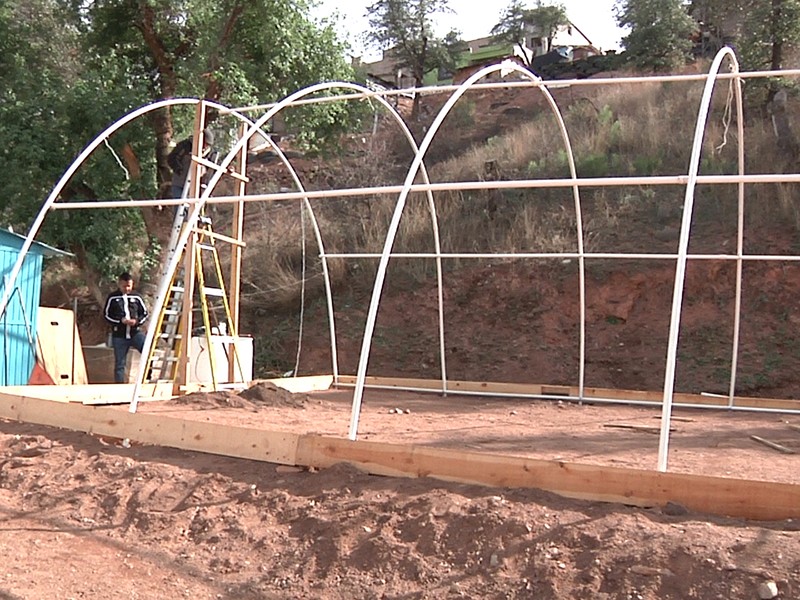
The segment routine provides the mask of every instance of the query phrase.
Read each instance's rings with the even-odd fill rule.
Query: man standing
[[[114,375],[116,383],[125,383],[126,358],[129,350],[132,346],[141,353],[144,345],[145,335],[138,328],[147,320],[148,312],[141,296],[133,292],[134,282],[132,276],[124,271],[118,278],[118,289],[108,295],[105,305],[104,317],[111,324],[112,332],[112,346],[114,350]]]

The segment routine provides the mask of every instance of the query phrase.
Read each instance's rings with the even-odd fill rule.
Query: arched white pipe
[[[8,282],[0,304],[0,315],[4,314],[10,296],[9,291],[13,288],[26,255],[46,216],[71,178],[98,146],[106,141],[108,137],[127,124],[152,111],[168,107],[183,105],[195,105],[201,101],[197,99],[179,98],[158,101],[141,107],[122,117],[96,137],[91,143],[87,145],[62,176],[44,203],[31,226],[19,253],[18,258],[8,277]],[[235,115],[246,122],[252,123],[247,117],[224,106],[210,101],[204,102],[209,105]],[[321,254],[325,254],[317,222],[312,209],[311,214]],[[269,137],[265,136],[276,149],[291,172],[296,176],[292,167],[288,164],[285,156]],[[140,357],[140,377],[143,376],[147,354]],[[326,275],[326,288],[330,290],[330,280]],[[167,287],[172,274],[168,272],[168,277],[165,277]],[[256,131],[261,131],[260,126]],[[131,407],[134,412],[136,407]]]
[[[332,304],[333,300],[331,282],[321,230],[305,189],[295,169],[282,149],[272,140],[271,136],[259,128],[258,130],[287,169],[297,189],[303,194],[301,198],[303,205],[308,212],[312,223],[312,228],[322,261],[323,279],[328,309],[329,324],[332,350],[332,367],[334,373],[338,373],[338,363],[335,340],[335,327]],[[226,108],[226,112],[235,116],[244,123],[252,126],[255,122],[237,111]]]
[[[156,102],[143,106],[120,119],[105,130],[86,146],[61,177],[40,209],[30,228],[20,250],[16,261],[9,274],[0,305],[0,315],[4,315],[10,296],[10,292],[14,287],[25,257],[42,225],[47,213],[56,201],[66,185],[74,174],[97,147],[101,144],[112,134],[128,123],[147,113],[166,107],[184,104],[197,104],[197,99],[171,99]]]
[[[718,52],[711,66],[704,89],[698,114],[689,168],[687,185],[685,195],[676,269],[666,363],[658,457],[658,470],[663,472],[667,470],[668,460],[669,436],[677,354],[677,350],[687,259],[689,238],[694,201],[694,194],[696,186],[703,140],[707,122],[711,99],[717,75],[724,59],[728,57],[735,61],[735,55],[728,46]]]
[[[407,198],[425,154],[442,123],[460,97],[478,80],[496,71],[509,71],[516,72],[535,81],[542,82],[539,78],[515,63],[510,62],[489,66],[475,73],[465,81],[443,106],[431,125],[409,170],[392,218],[377,271],[365,327],[354,393],[349,432],[349,439],[356,440],[358,423],[372,338],[379,304],[391,252]],[[578,194],[577,178],[569,146],[570,153],[570,163],[574,189]],[[540,86],[547,96],[548,91]],[[558,108],[553,103],[554,108],[558,113]],[[566,136],[566,131],[562,129],[562,133]]]
[[[328,266],[328,255],[325,251],[320,228],[308,196],[303,197],[305,206],[311,216],[316,239],[320,249],[326,293],[331,343],[332,368],[334,383],[338,383],[339,376],[338,365],[338,352],[336,340],[333,299]],[[432,190],[428,189],[426,193],[432,224],[436,254],[438,294],[440,360],[443,386],[446,386],[446,368],[444,342],[444,320],[441,245],[438,221]],[[419,151],[416,141],[399,112],[382,95],[373,96],[392,116],[406,138],[414,152]],[[290,162],[283,152],[268,135],[264,134],[265,138],[290,172],[296,186],[304,193],[304,188]],[[357,84],[341,82],[331,82],[327,84],[330,88],[345,88],[370,93],[369,89]],[[225,109],[247,124],[253,123],[249,118],[233,109]],[[426,165],[422,163],[422,174],[426,184],[431,184]],[[347,95],[342,99],[352,99],[353,95]]]
[[[176,250],[173,254],[161,282],[153,310],[154,315],[161,312],[165,303],[170,282],[177,268],[183,251],[205,205],[214,189],[233,161],[239,154],[255,133],[259,132],[264,124],[286,107],[292,105],[295,100],[322,90],[338,87],[370,91],[355,84],[344,82],[327,82],[306,87],[291,94],[275,105],[255,122],[249,125],[247,130],[221,162],[209,181],[201,196],[192,205],[192,209],[187,219],[187,225],[183,229],[177,241]],[[135,384],[129,410],[136,413],[138,400],[146,369],[146,362],[153,345],[155,330],[151,327],[147,332],[142,352],[139,361],[139,375]],[[324,255],[324,248],[320,250]]]
[[[738,355],[740,340],[741,305],[742,291],[743,254],[744,250],[743,243],[745,186],[743,181],[738,182],[738,205],[736,283],[734,314],[734,334],[732,347],[731,376],[729,391],[729,408],[733,408],[738,366]],[[735,97],[737,106],[738,162],[739,177],[744,176],[745,161],[744,112],[742,94],[742,79],[737,77],[734,81]],[[740,72],[738,62],[734,54],[732,58],[732,70],[736,73]]]
[[[326,293],[331,344],[332,370],[335,385],[339,379],[338,360],[332,291],[327,260],[330,256],[325,252],[320,229],[308,196],[303,197],[305,207],[311,215],[316,239],[320,249]],[[440,340],[440,349],[442,377],[446,382],[446,373],[444,343],[442,276],[442,257],[436,256],[439,304]],[[383,96],[378,95],[373,98],[388,111],[402,131],[414,152],[419,150],[412,133],[399,113]],[[437,255],[441,253],[439,226],[432,192],[429,188],[426,192],[431,216],[435,247]],[[305,191],[294,169],[281,149],[265,134],[264,136],[289,170],[295,184],[300,190]],[[330,82],[329,87],[341,87],[369,92],[369,89],[354,83]],[[247,124],[253,124],[250,119],[233,109],[226,109]],[[425,183],[431,184],[427,170],[423,162],[422,172]],[[352,99],[353,95],[346,95],[344,99]]]
[[[564,145],[566,150],[571,178],[574,182],[572,188],[576,220],[579,275],[579,299],[580,305],[579,330],[579,398],[583,400],[585,385],[585,356],[586,334],[586,308],[584,236],[582,222],[582,210],[580,198],[580,189],[577,183],[577,175],[573,151],[567,129],[562,114],[549,90],[545,87],[541,87],[556,117]]]

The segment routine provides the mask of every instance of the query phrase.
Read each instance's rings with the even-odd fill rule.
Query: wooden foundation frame
[[[507,383],[453,380],[447,382],[447,393],[454,395],[463,394],[472,394],[488,396],[537,396],[547,398],[561,397],[575,399],[579,398],[579,386],[541,384],[533,383]],[[658,392],[590,387],[584,387],[582,400],[590,402],[595,401],[626,403],[637,403],[646,405],[661,406],[663,402],[663,392]],[[442,394],[442,382],[438,380],[407,378],[377,377],[365,377],[365,387],[397,389],[412,389],[424,392]],[[800,400],[786,399],[745,397],[735,396],[734,407],[739,409],[785,411],[800,411]],[[725,409],[729,408],[728,397],[716,394],[710,395],[675,392],[673,396],[673,406],[692,406]],[[355,386],[357,376],[347,375],[340,375],[337,380],[337,384],[344,387]]]
[[[321,468],[344,462],[372,474],[408,477],[428,477],[440,480],[498,487],[535,488],[567,497],[592,501],[615,502],[641,507],[657,507],[672,501],[692,511],[714,515],[767,521],[800,518],[800,485],[571,463],[421,446],[360,441],[234,426],[142,413],[130,413],[121,408],[85,406],[74,402],[59,402],[33,397],[36,388],[18,389],[3,388],[0,392],[0,418],[137,441],[144,443],[286,465]],[[293,391],[325,390],[334,378],[325,376],[274,381]],[[483,387],[484,394],[491,395],[490,389]],[[407,382],[424,380],[393,380]]]

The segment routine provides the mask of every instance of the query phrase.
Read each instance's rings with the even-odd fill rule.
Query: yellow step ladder
[[[163,308],[154,323],[156,330],[152,347],[146,365],[146,381],[157,382],[172,381],[179,385],[189,382],[186,373],[189,347],[187,331],[190,326],[186,321],[188,307],[201,313],[203,334],[206,340],[213,389],[217,389],[221,386],[217,377],[215,343],[221,343],[229,365],[234,360],[238,374],[243,373],[237,341],[237,331],[226,291],[218,250],[214,240],[220,239],[237,245],[238,240],[213,232],[210,218],[202,214],[193,233],[193,243],[187,244],[182,260],[171,281]],[[186,282],[187,259],[186,252],[192,252],[190,268],[193,273],[193,279],[187,287]],[[212,267],[210,278],[205,274],[203,254],[210,254]],[[187,291],[193,296],[187,299]],[[192,333],[198,330],[192,327]],[[198,302],[193,302],[196,295]]]

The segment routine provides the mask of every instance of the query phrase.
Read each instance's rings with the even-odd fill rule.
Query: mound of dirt
[[[89,435],[0,420],[0,553],[3,557],[0,598],[101,598],[303,599],[334,600],[496,598],[627,600],[758,598],[759,588],[777,590],[779,598],[800,598],[800,536],[795,522],[761,523],[705,517],[674,509],[642,509],[570,500],[535,490],[493,489],[421,479],[414,480],[369,476],[342,465],[318,472],[158,447],[105,445]]]
[[[240,397],[236,392],[230,391],[216,391],[212,392],[195,392],[171,399],[164,404],[168,405],[189,406],[195,409],[236,408],[253,408],[252,403],[246,401]]]
[[[268,381],[256,381],[247,389],[239,393],[240,397],[251,402],[256,405],[279,407],[305,408],[305,406],[308,402],[308,397],[304,394],[295,394],[279,387]]]
[[[267,381],[258,381],[243,391],[228,391],[196,392],[172,399],[164,404],[169,405],[186,406],[195,409],[204,410],[226,408],[243,409],[255,411],[269,407],[305,408],[309,398],[303,394],[294,394]]]

